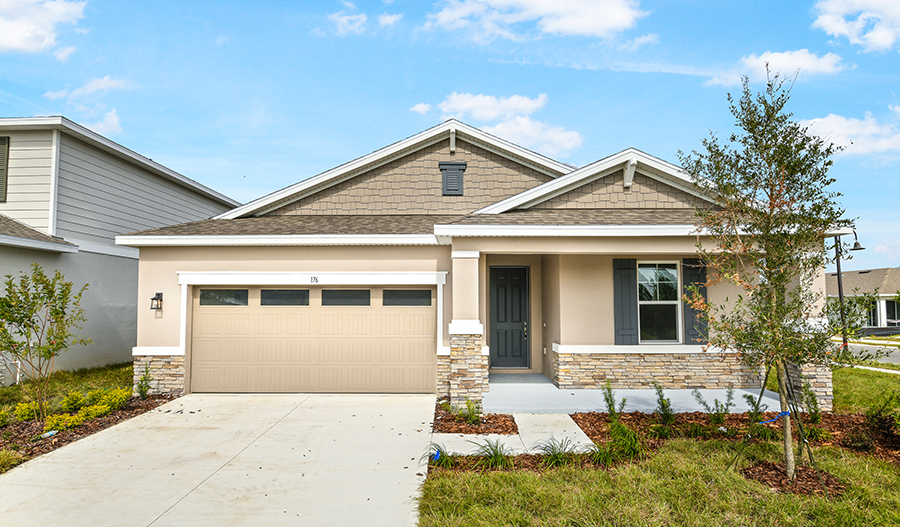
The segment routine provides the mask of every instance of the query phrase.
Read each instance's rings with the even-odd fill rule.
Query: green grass
[[[850,368],[840,368],[833,371],[834,403],[834,413],[862,413],[872,405],[881,402],[886,393],[900,389],[900,375]]]
[[[820,466],[850,486],[843,496],[829,500],[823,497],[803,497],[769,491],[767,487],[746,479],[734,470],[725,471],[735,445],[717,441],[673,440],[665,444],[657,454],[642,462],[618,467],[612,470],[588,470],[566,467],[543,472],[445,472],[433,474],[426,480],[419,504],[421,526],[634,526],[875,526],[900,524],[900,471],[886,463],[824,447],[816,452]],[[779,460],[779,445],[772,443],[750,445],[740,463],[745,467],[753,459]]]
[[[900,365],[896,364],[880,362],[876,361],[864,361],[861,365],[872,367],[884,369],[888,369],[898,371],[900,371]]]
[[[63,399],[69,392],[77,390],[83,393],[98,389],[131,388],[133,383],[132,370],[133,366],[130,362],[101,367],[84,369],[73,371],[58,371],[51,376],[50,387],[50,409],[51,413],[60,411],[60,405]],[[28,385],[27,381],[21,384],[4,387],[0,387],[0,409],[11,413],[15,405],[26,400]]]
[[[17,465],[21,463],[24,459],[22,455],[13,451],[0,449],[0,475]]]

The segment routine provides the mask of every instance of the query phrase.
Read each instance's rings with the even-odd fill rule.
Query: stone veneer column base
[[[152,378],[150,385],[150,394],[183,394],[185,373],[184,356],[154,356],[144,355],[134,357],[134,365],[133,378],[135,394],[137,392],[137,384],[145,371],[145,366],[149,366],[149,373]]]
[[[450,339],[449,391],[451,407],[465,408],[467,400],[481,403],[488,379],[487,372],[487,364],[482,353],[482,335],[459,335],[451,334]]]
[[[762,385],[763,375],[743,363],[738,354],[706,353],[560,353],[553,351],[551,379],[559,389],[602,389],[608,381],[614,389],[639,389],[652,388],[655,381],[664,389],[711,389],[732,387],[742,389],[757,389]]]
[[[827,411],[829,412],[833,410],[833,395],[832,372],[830,367],[822,365],[812,364],[806,364],[801,366],[794,364],[788,364],[788,373],[792,382],[794,392],[796,397],[801,398],[798,404],[803,408],[802,399],[803,380],[807,381],[816,397],[821,411]]]

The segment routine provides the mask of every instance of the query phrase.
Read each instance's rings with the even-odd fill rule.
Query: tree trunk
[[[785,415],[782,418],[784,452],[786,469],[786,475],[790,480],[794,479],[796,471],[792,440],[791,421],[791,415]],[[776,362],[776,366],[781,412],[789,412],[789,405],[787,396],[786,375],[786,367],[784,362],[780,360]]]

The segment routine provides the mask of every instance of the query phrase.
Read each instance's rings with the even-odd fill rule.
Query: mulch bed
[[[492,434],[513,435],[518,434],[518,428],[513,417],[508,414],[483,414],[481,425],[472,425],[465,422],[460,416],[456,415],[442,407],[440,400],[435,408],[435,414],[433,424],[433,432],[438,433],[483,434]]]
[[[43,439],[38,436],[44,433],[44,421],[14,421],[5,427],[0,428],[0,449],[16,451],[27,459],[41,455],[88,436],[126,420],[154,409],[163,404],[176,398],[178,396],[164,395],[153,395],[144,400],[137,398],[132,398],[121,408],[112,412],[106,416],[91,420],[73,429],[59,432],[53,436]]]
[[[810,466],[797,465],[797,475],[793,482],[788,479],[785,474],[785,464],[766,461],[761,461],[740,471],[745,477],[770,487],[771,489],[800,495],[820,495],[832,497],[836,497],[840,495],[846,490],[846,486],[830,474],[823,472],[818,472]],[[823,478],[828,492],[821,487]]]

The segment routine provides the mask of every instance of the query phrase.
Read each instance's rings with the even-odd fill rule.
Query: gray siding
[[[108,244],[114,243],[114,237],[125,233],[208,218],[230,208],[184,187],[63,134],[60,146],[57,235],[73,239]]]
[[[49,233],[49,215],[51,196],[52,131],[32,132],[0,132],[0,135],[10,137],[8,190],[6,202],[0,202],[0,213],[17,220],[45,233]]]

